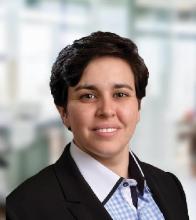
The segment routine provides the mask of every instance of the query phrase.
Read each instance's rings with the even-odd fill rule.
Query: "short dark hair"
[[[91,60],[97,57],[108,56],[118,57],[123,59],[130,65],[134,75],[136,94],[140,108],[141,99],[145,96],[146,92],[146,88],[148,81],[149,73],[143,59],[139,56],[137,47],[134,42],[127,38],[120,37],[119,35],[109,32],[103,32],[99,31],[91,34],[78,40],[75,40],[72,45],[69,45],[62,49],[53,65],[52,70],[50,81],[50,85],[51,93],[54,99],[54,103],[58,106],[64,107],[67,105],[68,87],[77,85],[80,80],[82,75],[85,68]]]

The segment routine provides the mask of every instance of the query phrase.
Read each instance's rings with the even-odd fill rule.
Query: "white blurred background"
[[[196,212],[195,208],[196,200],[196,0],[52,0],[0,0],[0,219],[4,219],[3,215],[6,195],[23,181],[57,159],[67,142],[71,139],[71,135],[63,127],[50,95],[49,82],[51,67],[58,53],[63,47],[77,39],[98,30],[114,32],[122,36],[131,38],[138,45],[139,51],[148,66],[150,74],[147,96],[142,102],[141,119],[131,144],[133,151],[143,160],[176,174],[183,184],[187,197],[191,220],[196,220]]]

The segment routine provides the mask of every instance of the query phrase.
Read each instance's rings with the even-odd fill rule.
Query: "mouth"
[[[93,130],[97,136],[102,137],[111,137],[117,134],[117,133],[119,129],[120,128],[114,127],[109,127],[109,126],[107,127],[103,126],[105,127],[100,127],[93,129]]]
[[[102,133],[111,133],[117,131],[117,128],[99,128],[97,129],[93,129],[96,131]]]

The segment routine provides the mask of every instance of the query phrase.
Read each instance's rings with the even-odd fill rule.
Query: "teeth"
[[[116,128],[103,128],[99,129],[96,129],[100,132],[106,133],[109,132],[107,133],[112,132],[113,132],[117,130]]]

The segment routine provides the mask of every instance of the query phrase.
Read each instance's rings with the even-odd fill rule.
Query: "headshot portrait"
[[[139,54],[137,45],[132,40],[110,32],[97,31],[76,40],[71,44],[64,47],[58,55],[52,67],[49,85],[54,104],[65,128],[72,132],[73,138],[71,142],[65,146],[62,154],[56,162],[50,165],[25,181],[8,195],[6,203],[6,219],[11,220],[111,220],[189,220],[185,193],[181,183],[173,173],[161,169],[141,160],[132,150],[132,139],[140,119],[143,99],[146,95],[146,89],[150,75],[144,60]]]

